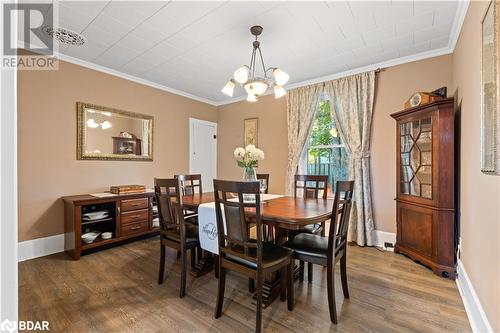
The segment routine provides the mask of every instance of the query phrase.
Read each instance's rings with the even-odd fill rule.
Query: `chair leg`
[[[287,294],[286,296],[287,281],[286,277],[288,268],[288,266],[286,266],[282,268],[279,273],[280,275],[280,301],[284,302],[285,300],[286,302]]]
[[[192,248],[190,251],[191,267],[194,268],[196,264],[196,248]]]
[[[312,283],[313,279],[313,264],[309,262],[308,263],[308,282],[311,283]]]
[[[218,276],[219,274],[218,285],[218,290],[216,304],[215,314],[215,318],[219,318],[221,316],[224,297],[225,285],[226,273],[225,268],[221,266],[220,261],[218,265],[219,267],[219,271]]]
[[[337,318],[336,309],[335,296],[334,275],[334,266],[332,263],[328,263],[327,272],[327,287],[328,299],[329,309],[331,321],[335,324],[337,324]]]
[[[218,255],[214,255],[214,272],[215,278],[218,278],[219,276],[219,259]]]
[[[184,248],[182,251],[181,249],[181,277],[180,292],[179,297],[182,298],[185,296],[186,284],[187,263],[187,252]]]
[[[349,298],[349,294],[347,282],[346,260],[346,256],[345,252],[342,258],[341,256],[340,264],[340,268],[342,285],[344,296],[344,297],[348,299]]]
[[[248,289],[250,293],[256,292],[255,291],[255,280],[252,278],[248,278]]]
[[[261,272],[257,271],[256,288],[256,328],[255,332],[258,333],[262,332],[261,331],[262,323],[262,303],[263,299],[262,295],[263,283],[263,272]]]
[[[294,292],[293,287],[294,289],[293,282],[294,264],[294,260],[292,259],[290,264],[288,265],[287,270],[288,270],[287,275],[287,292],[288,310],[292,311],[294,307]]]
[[[299,263],[299,281],[302,282],[304,281],[304,261],[300,260]]]
[[[323,237],[325,237],[326,227],[326,222],[322,222],[321,225],[322,226],[321,235]]]
[[[158,284],[162,284],[164,279],[165,258],[165,246],[162,244],[160,244],[160,248],[161,252],[160,258],[159,271]]]

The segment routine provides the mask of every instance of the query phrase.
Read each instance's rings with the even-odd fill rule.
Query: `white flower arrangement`
[[[239,147],[235,149],[234,153],[234,157],[236,158],[238,166],[245,168],[252,168],[256,166],[259,160],[263,160],[265,155],[263,151],[250,144],[246,148]]]

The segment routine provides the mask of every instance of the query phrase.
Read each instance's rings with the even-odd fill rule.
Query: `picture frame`
[[[500,78],[499,71],[500,67],[499,26],[499,19],[500,5],[495,0],[491,0],[481,22],[481,30],[482,34],[481,41],[481,172],[488,174],[500,175]]]
[[[245,147],[250,144],[252,144],[257,147],[258,145],[258,118],[249,118],[244,120],[244,145]]]

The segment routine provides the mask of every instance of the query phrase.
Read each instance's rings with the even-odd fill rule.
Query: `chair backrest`
[[[175,233],[184,236],[185,231],[183,227],[183,214],[179,213],[182,211],[182,197],[179,190],[179,180],[175,178],[164,178],[166,179],[155,178],[154,183],[155,195],[157,204],[160,223],[160,236],[165,237],[170,233]],[[185,237],[181,237],[182,240]]]
[[[354,184],[354,181],[337,181],[331,220],[329,233],[328,248],[330,254],[334,257],[339,257],[344,255],[347,244],[347,239],[349,223],[350,213],[352,205],[352,200]]]
[[[220,180],[214,179],[214,193],[216,213],[219,247],[219,255],[229,254],[254,262],[259,266],[262,264],[262,245],[263,237],[260,210],[260,203],[259,182],[239,182]],[[245,213],[245,209],[251,209],[255,210],[255,219],[251,222],[255,222],[257,231],[257,241],[250,241],[249,230]],[[249,202],[244,201],[244,194],[250,194],[255,196],[255,201]],[[249,249],[256,248],[256,256],[249,256]],[[224,221],[226,226],[224,229]],[[224,205],[223,209],[221,205]]]
[[[188,175],[175,175],[175,177],[179,180],[181,191],[182,189],[182,194],[186,196],[189,195],[193,195],[196,193],[202,193],[202,178],[201,174],[192,174]]]
[[[266,187],[265,194],[268,194],[269,184],[269,182],[270,174],[258,174],[256,175],[258,180],[262,179],[267,181],[266,182],[267,186]]]
[[[294,190],[294,197],[313,198],[320,198],[326,199],[328,191],[328,175],[295,175]]]

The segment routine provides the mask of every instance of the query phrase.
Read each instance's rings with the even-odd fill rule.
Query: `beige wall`
[[[19,241],[33,239],[63,233],[63,207],[60,196],[108,190],[110,185],[139,183],[152,186],[153,176],[171,176],[175,173],[188,171],[189,132],[188,119],[190,117],[216,122],[217,116],[216,108],[209,105],[65,62],[60,62],[58,71],[18,71],[18,184],[19,216]],[[154,162],[120,161],[76,161],[76,101],[86,102],[150,115],[154,116]]]
[[[394,199],[396,195],[396,124],[394,119],[390,117],[390,114],[404,109],[404,102],[416,91],[431,91],[442,86],[450,87],[452,82],[451,63],[451,54],[396,66],[386,69],[379,73],[377,79],[375,103],[372,128],[371,160],[372,172],[372,185],[374,217],[376,225],[376,229],[396,233],[396,207]]]
[[[453,89],[456,93],[458,108],[461,112],[461,219],[461,232],[462,244],[461,259],[495,333],[500,331],[500,176],[485,175],[480,170],[480,150],[481,75],[480,71],[481,55],[481,20],[486,10],[487,2],[471,2],[453,57]]]
[[[395,232],[396,224],[395,205],[394,201],[396,184],[395,177],[395,156],[396,152],[395,131],[395,122],[389,115],[402,109],[405,101],[416,91],[429,91],[444,86],[451,87],[451,55],[447,55],[388,68],[379,73],[377,77],[377,89],[372,131],[372,156],[371,160],[372,170],[374,208],[376,228],[383,231]],[[243,135],[242,130],[244,118],[259,117],[259,146],[266,152],[266,158],[259,167],[258,172],[271,172],[270,190],[276,193],[284,193],[287,156],[286,111],[286,102],[284,98],[275,100],[273,96],[266,96],[256,103],[240,102],[227,105],[219,108],[218,117],[219,129],[218,176],[222,178],[230,177],[235,178],[241,177],[241,173],[232,156],[232,152],[236,146],[243,144]]]
[[[244,119],[258,117],[259,122],[258,147],[265,151],[266,156],[264,160],[259,162],[258,173],[270,173],[270,192],[277,193],[284,193],[287,161],[287,136],[286,113],[286,100],[283,98],[277,100],[272,96],[265,96],[256,103],[242,102],[235,103],[219,107],[218,112],[218,177],[228,179],[242,179],[242,169],[237,166],[233,154],[235,148],[244,145],[243,138],[243,127]]]

